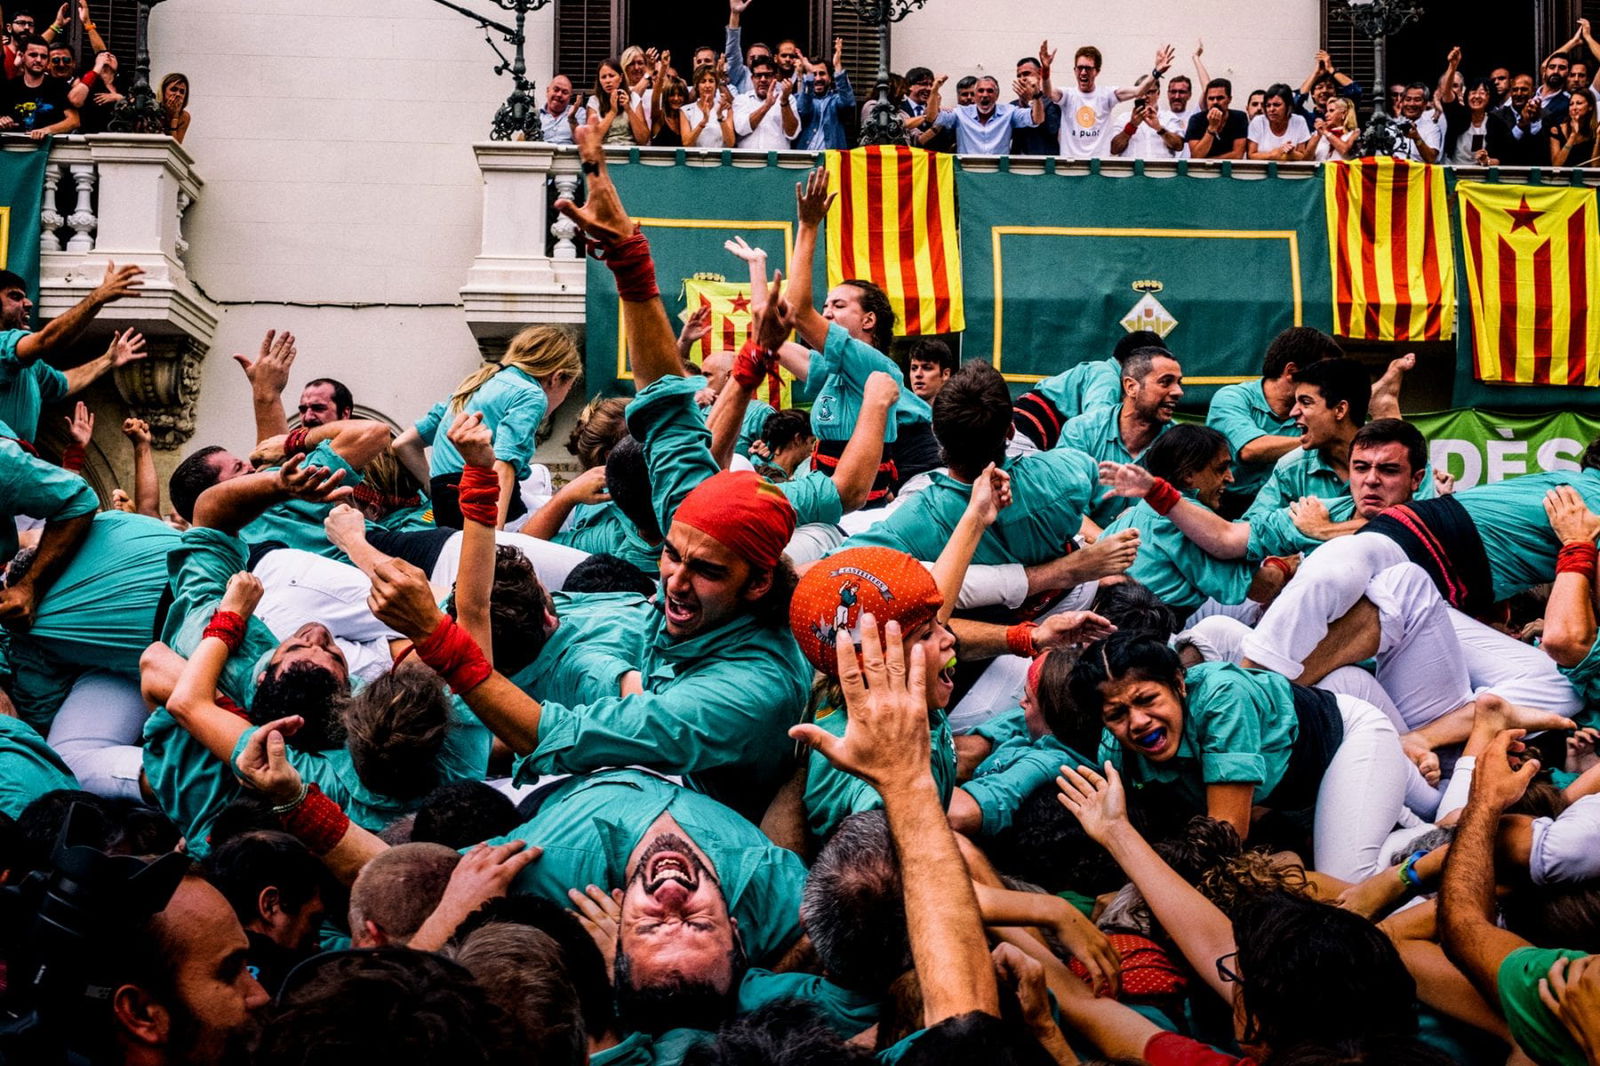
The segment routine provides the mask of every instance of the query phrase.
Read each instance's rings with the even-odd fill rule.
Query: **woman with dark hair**
[[[1594,99],[1586,92],[1576,92],[1571,95],[1566,121],[1551,126],[1548,135],[1550,165],[1557,167],[1582,167],[1588,165],[1596,156],[1597,126]]]
[[[704,63],[693,71],[691,85],[694,96],[692,101],[683,105],[679,127],[682,145],[704,148],[733,148],[735,143],[733,123],[734,106],[731,91],[716,68]]]
[[[160,83],[159,98],[163,113],[166,132],[180,144],[184,141],[191,119],[188,107],[190,88],[186,75],[174,72],[165,76]]]
[[[1396,1050],[1395,1062],[1428,1063],[1441,1061],[1417,1043],[1416,986],[1393,944],[1379,929],[1355,913],[1283,892],[1274,892],[1241,906],[1232,920],[1168,865],[1131,824],[1121,776],[1108,762],[1103,775],[1087,767],[1062,767],[1059,800],[1079,821],[1088,835],[1112,854],[1202,981],[1232,1007],[1234,1033],[1247,1059],[1217,1053],[1190,1038],[1162,1030],[1125,1005],[1095,996],[1080,982],[1052,982],[1063,1017],[1108,1055],[1165,1066],[1203,1062],[1212,1065],[1300,1062],[1306,1050],[1359,1048],[1368,1044]]]
[[[1385,841],[1401,816],[1409,775],[1418,773],[1403,754],[1395,727],[1380,710],[1360,698],[1293,685],[1279,674],[1214,661],[1185,669],[1172,648],[1147,636],[1118,633],[1085,649],[1069,681],[1066,744],[1080,743],[1100,725],[1099,757],[1122,769],[1142,803],[1164,803],[1230,822],[1243,839],[1250,840],[1256,807],[1277,813],[1291,841],[1298,842],[1310,827],[1315,869],[1345,881],[1358,881],[1380,868]]]
[[[647,144],[650,140],[649,130],[641,108],[633,108],[620,59],[608,57],[598,64],[595,85],[582,113],[577,115],[578,125],[586,123],[589,115],[597,115],[605,131],[603,137],[605,144]]]
[[[1440,97],[1445,119],[1445,162],[1458,166],[1467,165],[1492,166],[1510,158],[1516,153],[1508,124],[1490,117],[1491,104],[1496,92],[1487,78],[1473,78],[1466,86],[1463,99],[1456,98],[1453,80],[1441,80]]]
[[[1294,106],[1292,88],[1286,84],[1278,83],[1267,88],[1262,99],[1262,113],[1249,122],[1247,159],[1301,161],[1313,157],[1322,134],[1312,132]]]

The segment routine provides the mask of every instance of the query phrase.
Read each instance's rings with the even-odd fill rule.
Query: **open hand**
[[[1098,464],[1099,482],[1108,488],[1103,498],[1109,499],[1114,496],[1132,498],[1144,498],[1154,487],[1155,480],[1148,470],[1135,464],[1124,464],[1111,461],[1105,461]]]
[[[605,960],[608,977],[613,971],[617,941],[619,937],[621,913],[620,889],[610,893],[591,883],[585,890],[569,889],[567,894],[575,909],[570,910],[589,935]]]
[[[1117,627],[1105,618],[1091,611],[1068,611],[1050,615],[1041,620],[1032,633],[1035,650],[1040,651],[1058,647],[1090,644],[1115,632]]]
[[[75,443],[81,447],[87,447],[92,438],[95,419],[85,403],[78,401],[75,406],[73,415],[65,419],[69,435]]]
[[[346,499],[352,494],[353,489],[341,485],[346,472],[342,469],[336,470],[320,466],[304,467],[305,455],[299,454],[288,458],[277,471],[280,490],[292,497],[313,502],[334,502]]]
[[[1600,534],[1600,517],[1591,512],[1580,494],[1569,485],[1561,485],[1547,492],[1544,501],[1544,508],[1553,532],[1563,544],[1584,543],[1595,543]]]
[[[833,202],[836,194],[828,193],[828,173],[823,167],[812,171],[805,182],[797,183],[796,188],[798,222],[803,226],[817,227],[821,224]]]
[[[99,307],[132,294],[142,286],[143,268],[133,265],[126,265],[119,268],[112,262],[108,261],[105,273],[100,284],[89,295],[90,302]]]
[[[1104,764],[1104,776],[1085,766],[1076,769],[1063,765],[1057,781],[1059,802],[1075,816],[1090,837],[1103,845],[1119,825],[1127,823],[1126,799],[1120,775],[1109,761]]]
[[[632,235],[637,227],[624,208],[607,172],[603,147],[605,133],[597,115],[590,113],[585,123],[575,128],[574,135],[586,174],[586,199],[582,208],[566,198],[555,201],[556,210],[574,222],[591,239],[603,245],[614,244]]]

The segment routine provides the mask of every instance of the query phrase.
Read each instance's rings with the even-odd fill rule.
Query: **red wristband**
[[[1270,556],[1263,559],[1262,566],[1277,569],[1284,575],[1286,582],[1292,575],[1292,571],[1286,560],[1280,557]]]
[[[92,89],[95,83],[98,79],[97,71],[91,70],[82,76],[80,80],[81,84]]]
[[[222,640],[226,645],[230,654],[237,652],[245,636],[247,625],[245,618],[239,614],[231,611],[217,610],[203,633],[203,638],[214,637]]]
[[[735,360],[731,373],[734,380],[744,388],[754,390],[767,378],[776,354],[759,346],[752,337],[744,344]]]
[[[1556,563],[1556,573],[1579,573],[1592,582],[1596,579],[1597,563],[1600,559],[1600,552],[1594,542],[1578,542],[1563,545],[1558,553]]]
[[[464,694],[486,681],[493,674],[493,669],[472,637],[447,615],[425,639],[415,643],[415,650],[419,658],[443,678],[455,694]]]
[[[64,449],[61,464],[64,469],[75,472],[81,471],[85,467],[87,458],[85,446],[75,441]]]
[[[311,784],[304,799],[291,810],[278,816],[283,829],[301,841],[317,856],[325,855],[337,845],[349,828],[351,820],[344,810],[315,784]]]
[[[463,468],[458,487],[458,504],[464,520],[494,528],[498,525],[500,485],[495,471],[491,468],[469,465]]]
[[[309,427],[300,427],[290,431],[286,436],[284,446],[284,453],[286,458],[290,456],[307,452],[307,438],[309,434]]]
[[[1036,653],[1033,638],[1033,632],[1038,627],[1036,623],[1030,621],[1020,623],[1007,628],[1006,633],[1007,646],[1011,654],[1027,658],[1033,657]]]
[[[1182,494],[1164,478],[1154,478],[1153,486],[1145,498],[1150,507],[1160,515],[1165,516],[1182,500]]]
[[[648,241],[637,225],[634,234],[612,245],[603,246],[592,242],[589,251],[611,270],[617,283],[620,299],[629,302],[646,302],[660,297],[660,292]]]

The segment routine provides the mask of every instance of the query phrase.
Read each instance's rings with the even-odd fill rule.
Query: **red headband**
[[[777,487],[751,471],[722,471],[703,481],[684,498],[673,517],[673,522],[687,525],[718,541],[755,567],[768,570],[776,567],[796,526],[796,515],[786,496]]]

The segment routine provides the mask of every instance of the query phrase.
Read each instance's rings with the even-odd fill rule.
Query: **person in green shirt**
[[[82,477],[37,458],[8,425],[0,422],[0,563],[10,563],[17,552],[15,517],[25,515],[46,521],[26,574],[8,574],[4,589],[0,589],[0,624],[15,628],[26,628],[32,621],[42,598],[88,536],[99,500]]]
[[[1119,339],[1110,358],[1103,360],[1085,360],[1060,373],[1041,381],[1015,401],[1013,413],[1013,449],[1047,451],[1055,447],[1067,422],[1088,411],[1117,405],[1123,396],[1123,364],[1128,354],[1141,347],[1166,348],[1160,335],[1151,330],[1134,330]]]
[[[1146,347],[1131,351],[1123,363],[1121,403],[1088,411],[1068,421],[1054,450],[1071,449],[1088,455],[1094,462],[1142,463],[1150,444],[1171,426],[1176,407],[1183,394],[1181,366],[1175,356],[1163,347]],[[1095,499],[1088,515],[1102,529],[1128,505],[1125,501],[1114,496]]]
[[[1373,874],[1383,862],[1382,847],[1401,815],[1410,776],[1418,772],[1403,755],[1395,727],[1379,709],[1354,697],[1290,685],[1281,675],[1213,661],[1184,669],[1172,648],[1144,634],[1114,634],[1084,651],[1072,673],[1068,689],[1074,712],[1065,744],[1080,746],[1100,728],[1099,756],[1122,771],[1138,802],[1173,805],[1231,823],[1244,841],[1249,839],[1256,806],[1284,813],[1311,811],[1315,869],[1353,883]]]
[[[38,732],[20,720],[6,715],[0,715],[0,814],[15,818],[33,801],[46,793],[58,790],[78,790],[80,785],[60,756],[49,746]]]
[[[1225,385],[1214,393],[1207,411],[1206,424],[1224,435],[1234,455],[1234,484],[1224,492],[1222,514],[1233,519],[1244,513],[1271,474],[1276,461],[1300,447],[1300,428],[1294,416],[1296,374],[1321,359],[1341,357],[1343,352],[1331,336],[1311,327],[1293,326],[1279,333],[1269,344],[1263,360],[1261,380]]]

